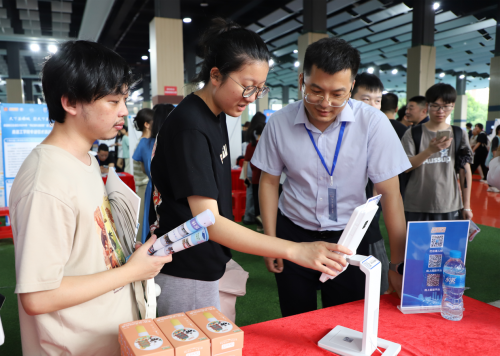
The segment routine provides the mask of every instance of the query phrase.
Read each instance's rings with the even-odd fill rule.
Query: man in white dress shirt
[[[319,241],[337,242],[354,209],[366,202],[365,186],[369,177],[374,183],[377,192],[383,196],[381,201],[390,241],[391,259],[390,283],[400,294],[403,277],[396,271],[404,258],[406,227],[402,201],[399,189],[398,174],[411,167],[399,140],[384,114],[371,106],[349,98],[360,61],[359,52],[344,41],[337,38],[326,38],[312,44],[307,49],[304,61],[304,71],[300,74],[299,82],[304,100],[291,104],[273,114],[266,126],[252,160],[253,164],[262,170],[259,193],[262,219],[266,234],[293,241]],[[319,282],[320,273],[304,268],[285,260],[266,258],[266,265],[269,271],[276,274],[281,310],[284,317],[317,309],[316,290],[321,287],[323,308],[364,298],[364,274],[356,267],[350,267],[337,277],[323,284]],[[357,250],[357,254],[369,254],[383,244],[383,240],[375,241],[363,241]],[[279,178],[282,172],[286,173],[287,179],[283,185],[283,192],[278,199]]]

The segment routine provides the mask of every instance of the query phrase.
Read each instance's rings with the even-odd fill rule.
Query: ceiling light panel
[[[404,15],[396,17],[372,26],[369,28],[375,32],[378,32],[386,30],[395,28],[395,27],[411,23],[413,14],[409,13]]]
[[[52,25],[52,30],[54,31],[58,31],[69,32],[70,30],[70,24],[66,23],[64,23],[54,22]]]
[[[370,57],[382,54],[383,53],[379,50],[373,50],[375,51],[371,51],[363,53],[360,54],[361,60],[363,60],[363,62],[366,58],[370,58]]]
[[[359,0],[333,0],[327,3],[327,15],[340,10],[357,2]]]
[[[458,18],[457,17],[452,11],[447,11],[435,15],[435,24],[439,24],[450,21]]]
[[[59,1],[53,1],[52,0],[51,5],[52,12],[59,12],[68,13],[72,13],[72,4],[71,2]]]
[[[254,23],[255,24],[252,24],[246,27],[246,29],[247,29],[254,32],[258,32],[264,28],[260,26]]]
[[[402,3],[394,6],[387,9],[374,14],[368,15],[367,17],[370,21],[374,22],[378,22],[388,18],[396,16],[407,12],[411,10],[412,9]]]
[[[327,28],[330,28],[334,26],[338,26],[338,25],[350,20],[354,18],[355,17],[346,12],[342,12],[342,13],[335,15],[329,18],[327,18]]]
[[[474,16],[470,15],[471,16],[467,16],[450,21],[435,25],[435,28],[439,31],[444,31],[455,28],[472,24],[477,22],[478,20]]]
[[[287,32],[289,32],[298,28],[302,26],[303,25],[294,20],[291,20],[277,27],[272,30],[265,33],[261,35],[261,38],[265,41],[267,41],[273,38],[275,38]]]
[[[335,28],[333,28],[333,31],[338,34],[344,34],[361,28],[366,26],[367,24],[366,22],[360,19],[355,21],[354,21],[345,25]]]
[[[365,28],[358,31],[353,32],[343,36],[340,36],[340,38],[345,40],[346,41],[350,42],[350,41],[354,40],[373,34],[373,32],[366,28]]]
[[[375,42],[394,37],[397,35],[411,32],[412,30],[412,24],[406,24],[408,25],[401,26],[388,31],[382,32],[368,37],[366,38],[372,42]]]
[[[71,23],[71,15],[67,13],[61,13],[53,12],[52,15],[52,22]]]
[[[279,22],[286,18],[290,16],[291,14],[287,12],[280,8],[280,9],[277,10],[262,18],[257,21],[258,22],[266,27]]]
[[[295,0],[285,5],[287,8],[295,12],[298,12],[303,9],[303,0]]]
[[[31,10],[33,11],[25,10],[19,10],[19,16],[20,20],[34,20],[38,21],[40,20],[39,16],[39,12],[37,11]]]
[[[350,45],[355,48],[357,48],[365,45],[369,43],[369,42],[366,41],[362,39],[358,39],[360,40],[357,40],[350,42]]]
[[[25,29],[40,30],[41,28],[40,21],[36,21],[22,20],[22,25],[23,29]]]
[[[454,29],[442,32],[435,33],[435,40],[443,39],[445,38],[459,36],[471,32],[476,31],[496,25],[496,21],[493,19],[489,19],[475,24],[469,25]]]
[[[38,1],[36,0],[16,0],[16,5],[17,9],[36,10],[38,10]]]
[[[297,42],[299,35],[299,33],[295,32],[282,38],[274,41],[273,40],[272,44],[277,47],[277,48],[288,44],[293,42]]]
[[[376,0],[372,0],[359,6],[353,8],[353,11],[357,13],[359,15],[363,15],[383,7],[383,5],[380,1]]]
[[[294,52],[292,51],[297,48],[297,46],[296,44],[292,44],[290,45],[285,47],[281,49],[274,51],[273,54],[278,57],[282,57],[281,56]]]

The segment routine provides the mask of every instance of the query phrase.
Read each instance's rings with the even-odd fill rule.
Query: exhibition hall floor
[[[488,184],[479,182],[480,177],[474,174],[473,178],[471,198],[471,208],[474,214],[473,219],[474,223],[493,227],[500,228],[500,193],[487,192]]]
[[[472,209],[474,213],[473,221],[479,225],[482,230],[468,246],[467,257],[467,274],[465,295],[483,302],[490,303],[500,300],[500,284],[490,282],[500,280],[500,272],[497,265],[497,253],[500,249],[500,193],[493,193],[487,192],[488,185],[479,182],[479,176],[475,176],[472,185]],[[247,284],[247,293],[245,297],[238,297],[236,307],[236,325],[243,326],[279,318],[281,317],[274,275],[268,272],[261,257],[234,252],[232,257],[250,274]],[[15,283],[14,256],[14,247],[11,239],[0,240],[0,294],[6,295],[6,301],[0,313],[6,336],[5,344],[0,347],[0,355],[22,356],[17,306],[17,299],[14,293]],[[389,250],[386,228],[381,218],[380,227],[386,243],[387,250]],[[318,307],[322,302],[318,300]]]

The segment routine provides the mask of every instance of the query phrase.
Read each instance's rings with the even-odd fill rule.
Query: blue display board
[[[2,104],[0,107],[0,115],[2,136],[3,178],[4,193],[5,206],[8,206],[8,200],[12,184],[16,176],[18,171],[25,159],[34,148],[45,139],[52,129],[52,127],[48,120],[48,111],[46,105],[32,104]]]
[[[277,111],[275,110],[266,109],[263,113],[266,117],[266,123],[267,123],[271,115],[275,112]]]
[[[403,313],[410,313],[433,312],[439,311],[443,294],[442,287],[443,264],[450,258],[450,250],[457,250],[461,252],[463,262],[465,263],[468,239],[469,221],[430,221],[428,222],[409,222],[408,225],[402,295],[400,309]]]

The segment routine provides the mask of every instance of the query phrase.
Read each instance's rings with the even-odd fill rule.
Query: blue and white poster
[[[26,158],[36,146],[42,142],[52,130],[52,126],[48,120],[48,111],[46,105],[32,104],[1,104],[0,111],[1,127],[3,167],[3,180],[0,181],[4,188],[4,196],[2,200],[8,207],[8,198],[10,194],[10,189],[19,169]]]
[[[450,250],[456,250],[461,252],[463,262],[465,263],[468,239],[469,221],[430,221],[426,222],[409,222],[408,224],[402,294],[400,310],[405,313],[439,312],[443,295],[442,284],[443,268],[450,255]]]

